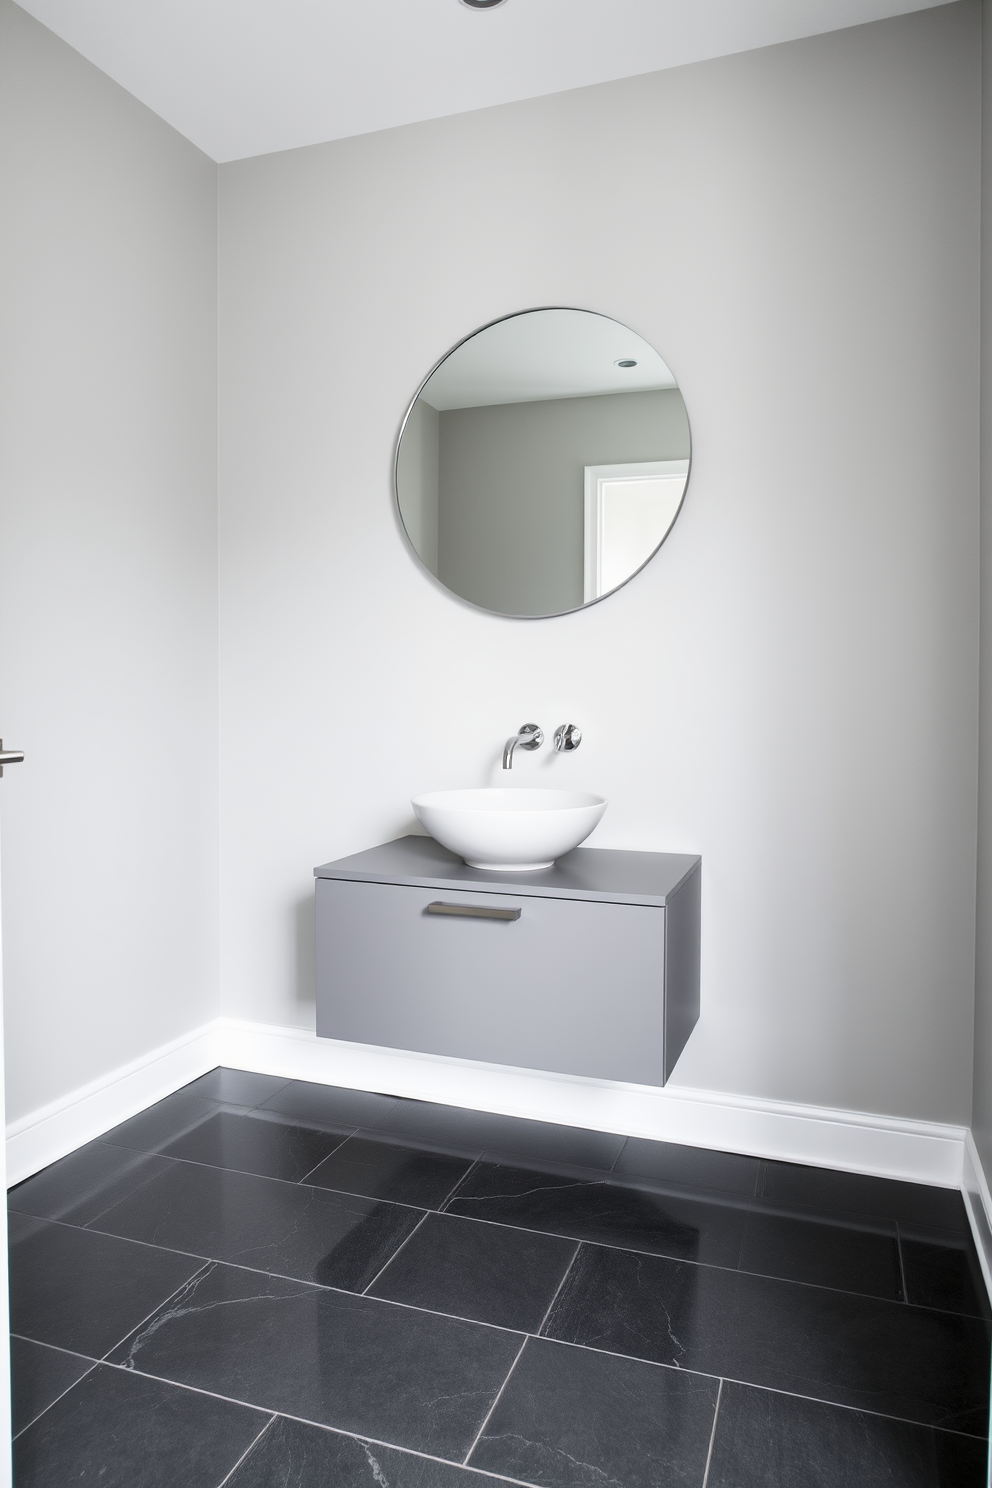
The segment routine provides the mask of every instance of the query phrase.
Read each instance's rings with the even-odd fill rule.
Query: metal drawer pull
[[[509,921],[517,921],[521,916],[522,912],[521,908],[495,908],[491,907],[450,904],[434,900],[426,906],[427,913],[455,917],[468,917]]]

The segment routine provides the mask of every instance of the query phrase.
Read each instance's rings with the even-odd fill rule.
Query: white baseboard
[[[9,1188],[218,1065],[221,1061],[220,1024],[218,1020],[152,1051],[148,1056],[133,1061],[6,1126],[7,1183]]]
[[[966,1128],[670,1086],[663,1089],[533,1071],[320,1039],[308,1031],[222,1018],[12,1124],[7,1130],[8,1184],[15,1184],[218,1064],[272,1075],[382,1092],[551,1122],[957,1188],[965,1182]]]
[[[966,1133],[962,1185],[965,1204],[988,1295],[992,1300],[992,1196],[981,1159],[971,1130]],[[992,1451],[990,1453],[986,1483],[992,1488]]]
[[[970,1223],[987,1289],[992,1298],[992,1196],[972,1132],[967,1131],[965,1144],[962,1186]]]

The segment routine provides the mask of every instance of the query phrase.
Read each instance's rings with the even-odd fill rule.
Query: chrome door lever
[[[0,778],[3,774],[3,766],[24,761],[24,755],[22,751],[14,750],[5,750],[3,747],[3,742],[0,738]]]

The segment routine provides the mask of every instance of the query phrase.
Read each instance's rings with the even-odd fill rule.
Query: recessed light
[[[493,8],[504,3],[506,0],[461,0],[461,3],[472,9],[480,10]]]
[[[615,362],[615,365],[621,368],[631,368],[636,367],[637,361],[633,359],[620,359]]]

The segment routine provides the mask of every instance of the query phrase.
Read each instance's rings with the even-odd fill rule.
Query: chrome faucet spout
[[[539,726],[532,723],[521,725],[519,732],[507,740],[503,753],[503,770],[511,770],[514,750],[518,747],[530,751],[540,748],[544,741],[544,734]]]
[[[506,741],[503,753],[503,770],[510,770],[512,767],[512,762],[513,752],[516,746],[522,743],[527,736],[519,732]]]

